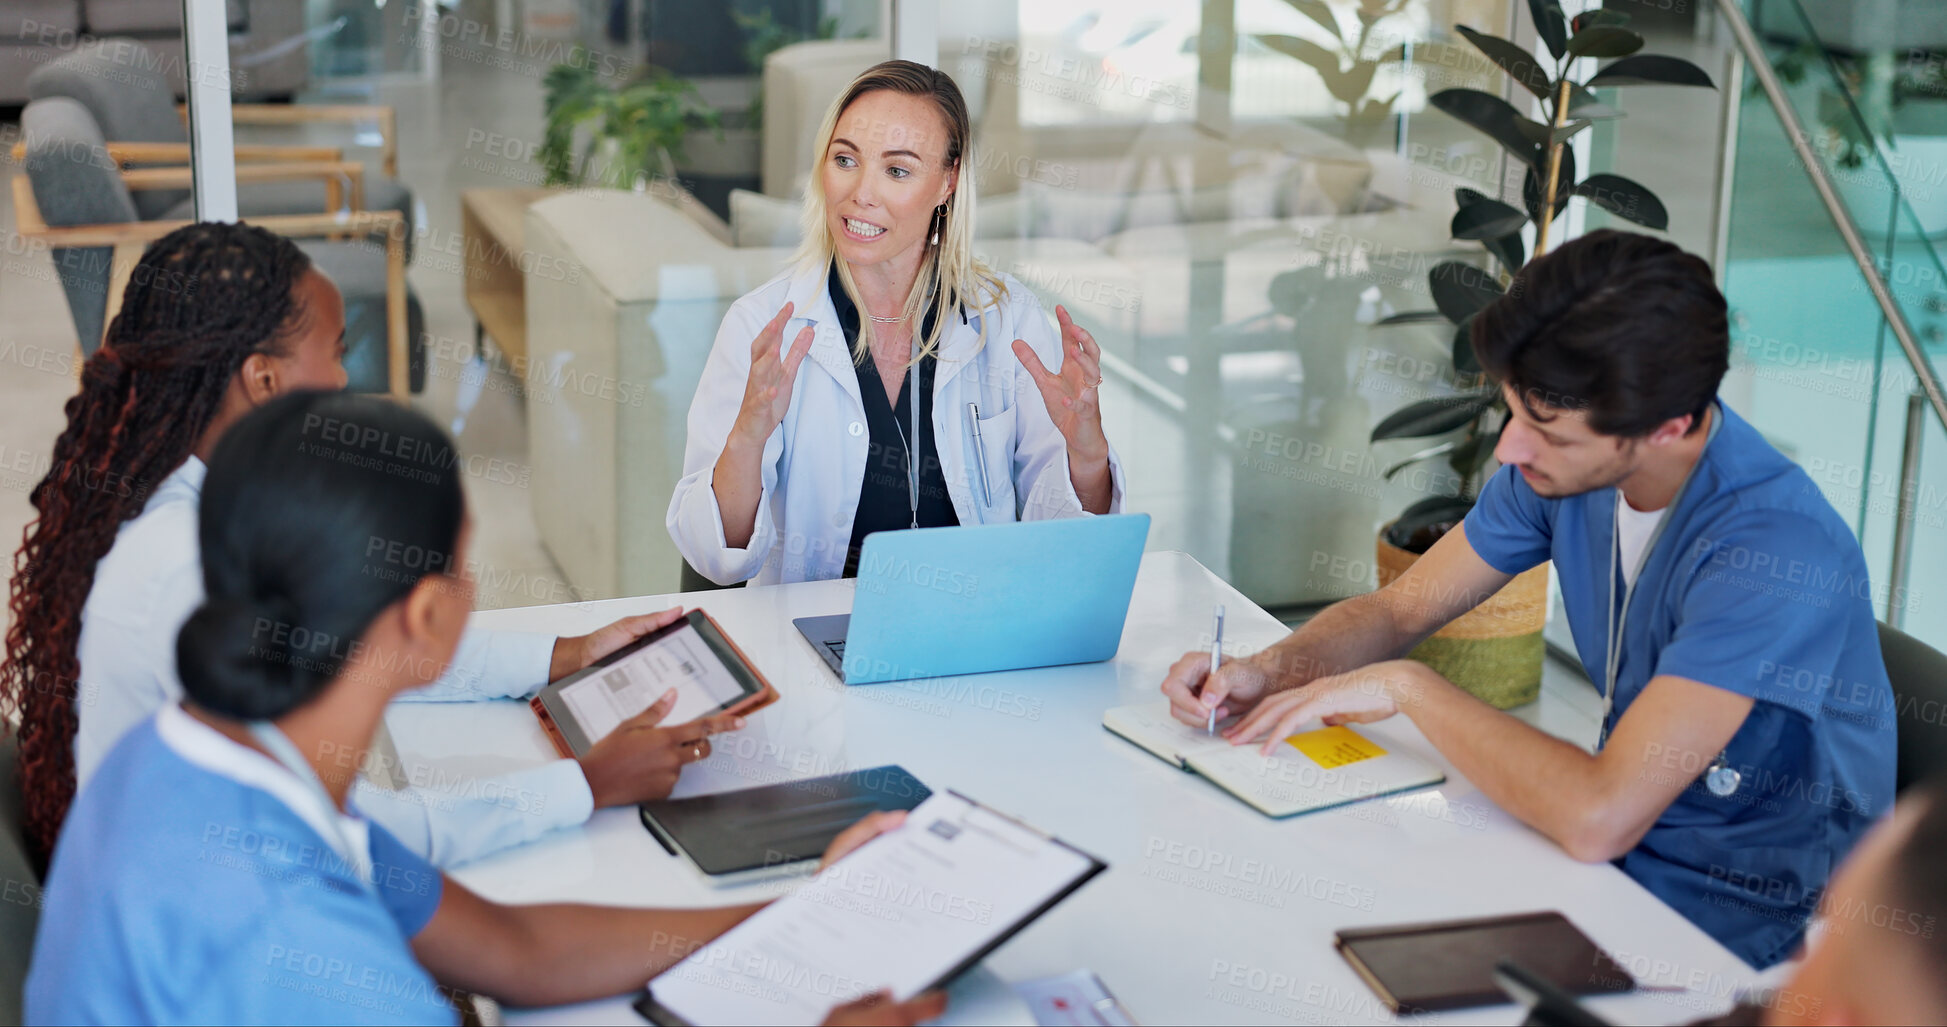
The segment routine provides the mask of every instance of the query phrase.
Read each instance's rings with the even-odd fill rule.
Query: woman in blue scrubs
[[[29,1023],[455,1023],[456,1013],[441,985],[522,1005],[551,1005],[626,993],[755,911],[755,905],[695,910],[627,910],[563,904],[511,907],[487,901],[448,879],[347,803],[352,774],[336,754],[367,751],[392,696],[437,680],[452,658],[472,606],[472,584],[463,574],[468,519],[451,444],[430,420],[400,405],[346,394],[300,393],[277,399],[245,417],[218,444],[205,482],[199,524],[207,598],[182,629],[176,650],[187,702],[165,707],[118,742],[74,803],[54,853],[24,1006]],[[940,1014],[944,999],[932,996],[892,1006],[880,996],[834,1010],[832,1022],[913,1022]],[[881,816],[858,823],[833,844],[828,861],[898,822]]]

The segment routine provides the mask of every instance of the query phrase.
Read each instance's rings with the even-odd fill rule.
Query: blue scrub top
[[[152,717],[118,743],[74,803],[53,856],[25,997],[27,1024],[158,1023],[455,1024],[459,1017],[409,950],[408,940],[431,919],[443,892],[440,873],[375,824],[369,830],[374,883],[362,883],[329,843],[284,803],[267,792],[192,763],[163,740]]]
[[[1709,442],[1639,577],[1623,636],[1610,729],[1653,677],[1667,674],[1722,688],[1757,700],[1725,752],[1743,782],[1728,798],[1711,795],[1701,777],[1714,755],[1651,752],[1646,772],[1691,781],[1635,848],[1617,862],[1625,872],[1755,967],[1765,968],[1791,955],[1832,871],[1894,797],[1896,744],[1893,699],[1878,643],[1872,590],[1862,552],[1851,532],[1802,469],[1774,449],[1746,422],[1719,402],[1720,431]],[[1597,689],[1603,688],[1616,503],[1613,487],[1555,500],[1538,496],[1513,467],[1504,467],[1491,478],[1464,524],[1468,540],[1487,564],[1511,575],[1553,559],[1578,654]],[[1624,582],[1616,575],[1616,606],[1620,609]]]

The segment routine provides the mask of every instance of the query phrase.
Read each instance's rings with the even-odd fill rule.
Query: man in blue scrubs
[[[1162,685],[1177,718],[1201,726],[1208,712],[1244,715],[1225,732],[1237,744],[1262,742],[1267,752],[1306,721],[1365,722],[1403,712],[1486,796],[1584,861],[1611,861],[1756,968],[1789,957],[1835,866],[1894,798],[1895,735],[1892,696],[1878,647],[1871,582],[1855,537],[1807,476],[1715,397],[1729,360],[1725,303],[1704,261],[1651,237],[1599,230],[1532,262],[1472,325],[1473,346],[1510,408],[1495,454],[1502,464],[1467,517],[1389,587],[1332,606],[1274,647],[1208,675],[1208,652],[1187,654]],[[1422,664],[1399,657],[1520,573],[1554,560],[1578,653],[1596,688],[1610,692],[1601,743],[1594,755],[1476,700]]]

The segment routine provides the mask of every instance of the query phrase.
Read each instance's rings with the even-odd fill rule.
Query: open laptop
[[[846,685],[1102,661],[1117,651],[1150,521],[1146,513],[883,532],[869,535],[862,546],[853,613],[799,618],[792,622]]]

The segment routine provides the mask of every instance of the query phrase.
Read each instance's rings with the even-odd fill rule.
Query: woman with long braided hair
[[[15,559],[4,664],[0,662],[0,713],[17,714],[26,834],[40,860],[50,853],[77,789],[128,730],[183,696],[174,656],[177,631],[204,598],[196,522],[208,456],[230,426],[271,398],[297,389],[343,389],[343,303],[337,289],[291,241],[250,225],[207,223],[180,228],[151,246],[133,271],[120,312],[84,369],[46,475],[30,496],[38,512]],[[673,703],[665,701],[625,724],[584,755],[484,781],[468,779],[441,796],[358,785],[359,805],[414,850],[440,866],[456,863],[584,821],[594,809],[666,797],[682,767],[711,753],[708,735],[738,725],[732,718],[708,718],[668,728],[656,725]],[[668,611],[620,620],[587,635],[564,638],[468,629],[450,673],[412,699],[440,701],[523,696],[681,615]]]
[[[342,387],[342,302],[335,287],[292,242],[262,230],[206,223],[179,230],[152,246],[131,278],[122,307],[99,350],[83,365],[80,390],[65,406],[68,423],[55,445],[50,468],[29,496],[39,516],[29,526],[14,563],[5,663],[0,665],[0,704],[19,717],[20,780],[25,796],[25,833],[43,859],[50,850],[76,788],[75,748],[80,706],[90,698],[81,687],[79,658],[84,608],[100,563],[114,545],[121,526],[142,512],[153,492],[194,454],[206,455],[223,428],[257,401],[288,387]]]

